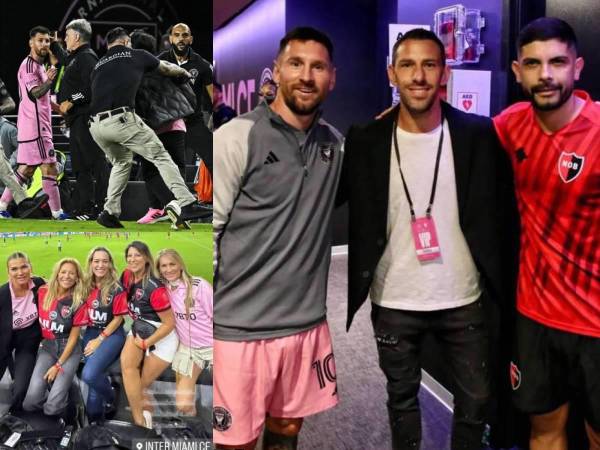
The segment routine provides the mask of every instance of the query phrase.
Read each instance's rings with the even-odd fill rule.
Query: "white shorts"
[[[191,348],[180,342],[176,353],[172,363],[172,369],[179,374],[187,377],[191,377],[193,372],[193,366],[194,364],[201,369],[207,368],[212,364],[213,358],[213,347]]]
[[[163,360],[169,363],[172,362],[176,352],[179,344],[179,340],[176,333],[175,329],[159,341],[153,345],[154,349],[153,350],[147,349],[145,353],[147,357],[151,353]],[[161,322],[157,322],[144,319],[145,320],[153,325],[157,328],[161,327]],[[133,332],[130,330],[127,336],[133,336]]]

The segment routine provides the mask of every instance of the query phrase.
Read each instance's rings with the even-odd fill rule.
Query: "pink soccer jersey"
[[[206,281],[200,278],[194,277],[192,281],[192,296],[194,300],[194,306],[187,315],[184,301],[186,293],[185,285],[181,281],[177,288],[168,290],[172,308],[176,319],[176,331],[181,343],[186,346],[194,348],[213,346],[213,291],[211,285]]]
[[[18,131],[18,139],[19,143],[31,142],[45,138],[51,140],[52,138],[51,116],[50,91],[38,99],[30,97],[29,93],[33,88],[42,84],[48,80],[44,67],[28,55],[19,67],[18,74],[18,80],[20,101],[19,105],[17,125]]]
[[[26,328],[38,320],[38,309],[36,303],[33,301],[34,295],[31,289],[33,289],[34,285],[33,281],[30,281],[28,293],[23,297],[16,297],[11,284],[9,284],[12,300],[13,326],[14,330]]]

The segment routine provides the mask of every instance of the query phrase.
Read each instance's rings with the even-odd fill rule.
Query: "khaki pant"
[[[27,198],[27,194],[19,183],[8,161],[5,156],[3,150],[3,148],[0,144],[0,180],[11,192],[15,201],[17,204]]]
[[[152,129],[147,126],[138,115],[133,112],[124,112],[99,121],[99,115],[91,116],[90,132],[94,140],[105,153],[112,166],[104,209],[117,218],[121,212],[121,198],[129,179],[134,152],[156,166],[165,184],[174,195],[178,204],[184,206],[192,203],[196,200],[187,187],[177,167]]]

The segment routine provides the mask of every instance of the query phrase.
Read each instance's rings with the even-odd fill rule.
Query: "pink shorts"
[[[50,137],[43,136],[35,140],[28,142],[19,142],[18,147],[17,160],[18,164],[24,165],[35,166],[42,164],[50,164],[56,162],[56,157],[52,140]]]
[[[222,445],[241,445],[253,441],[259,437],[267,415],[276,418],[300,418],[326,410],[338,403],[335,363],[327,321],[311,329],[286,337],[252,341],[236,342],[215,340],[214,344],[213,401],[213,441]]]

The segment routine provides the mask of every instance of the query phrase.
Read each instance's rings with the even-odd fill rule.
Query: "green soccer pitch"
[[[151,225],[139,225],[134,222],[124,222],[125,228],[117,230],[108,230],[93,222],[61,222],[37,220],[12,220],[0,221],[0,283],[5,283],[7,279],[5,262],[8,255],[16,251],[24,252],[30,257],[35,275],[48,279],[51,274],[53,265],[60,259],[66,257],[75,257],[85,268],[85,262],[90,249],[96,246],[103,246],[109,249],[113,255],[119,274],[125,267],[124,250],[128,243],[135,240],[143,241],[148,245],[154,257],[163,248],[174,248],[181,254],[191,274],[199,276],[211,282],[213,273],[212,264],[213,255],[212,228],[211,224],[192,224],[192,230],[184,231],[171,231],[167,222]]]

